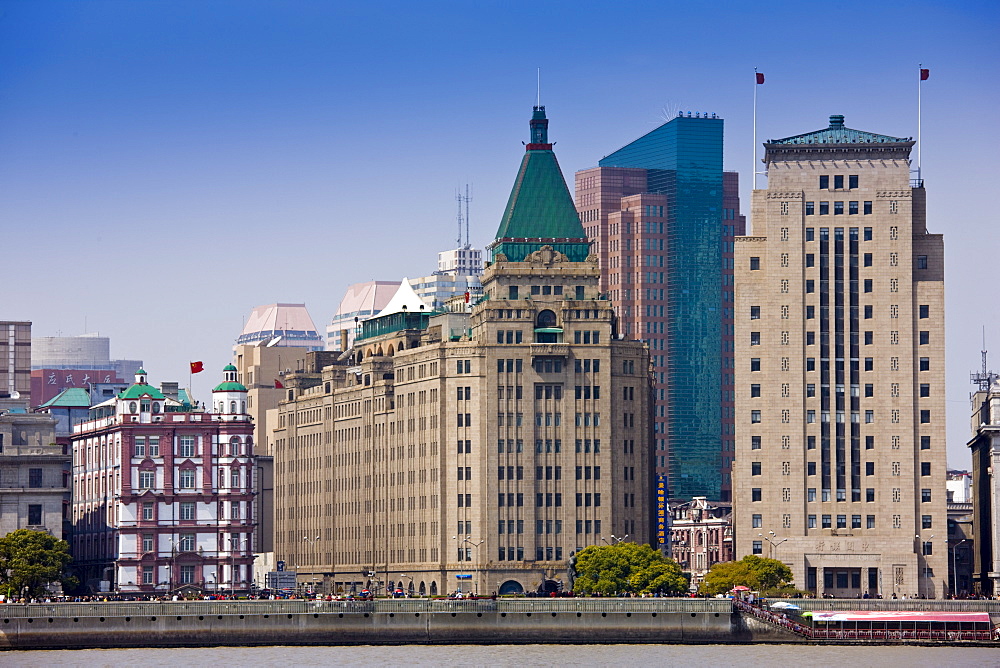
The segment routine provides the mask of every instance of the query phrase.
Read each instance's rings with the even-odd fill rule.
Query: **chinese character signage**
[[[657,543],[662,546],[668,544],[668,499],[667,476],[664,474],[658,474],[656,481],[656,496],[655,500],[656,508],[656,518],[657,526],[656,533]]]

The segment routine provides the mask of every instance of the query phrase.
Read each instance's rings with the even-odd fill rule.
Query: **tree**
[[[792,582],[793,575],[789,567],[779,560],[765,558],[755,555],[748,555],[739,561],[715,563],[707,574],[699,589],[700,593],[709,594],[727,593],[737,586],[745,586],[753,590],[763,592],[783,587]]]
[[[58,582],[69,588],[75,585],[75,579],[68,574],[67,567],[72,560],[67,542],[56,538],[46,532],[26,529],[20,529],[0,538],[0,592],[12,596],[22,595],[35,596],[44,595],[48,584]]]
[[[648,545],[621,542],[615,545],[599,546],[589,546],[576,554],[573,577],[573,590],[578,593],[612,595],[627,593],[646,593],[679,594],[687,590],[688,583],[676,561],[665,557]]]

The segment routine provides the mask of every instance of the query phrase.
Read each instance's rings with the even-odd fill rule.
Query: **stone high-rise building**
[[[544,108],[537,107],[531,122],[532,135],[483,276],[484,295],[469,311],[461,298],[451,304],[455,310],[429,312],[406,282],[378,316],[363,322],[348,360],[286,378],[287,395],[275,425],[276,555],[304,581],[326,590],[347,591],[386,584],[429,595],[455,590],[510,593],[554,588],[566,580],[567,560],[578,550],[614,535],[641,542],[652,542],[648,352],[642,343],[618,338],[610,302],[600,294],[599,270],[548,139]]]
[[[911,140],[845,128],[843,116],[834,115],[826,129],[764,143],[769,187],[752,193],[752,235],[736,239],[736,412],[735,525],[738,557],[753,553],[778,558],[791,566],[798,587],[821,594],[943,597],[947,587],[943,237],[926,231],[924,184],[910,180]]]
[[[733,372],[733,238],[745,234],[745,218],[739,213],[738,174],[723,171],[723,119],[707,114],[674,118],[600,160],[599,166],[576,173],[576,205],[602,270],[601,289],[612,302],[623,336],[649,343],[654,376],[654,463],[657,474],[669,474],[669,497],[687,499],[697,495],[724,501],[731,500],[731,466],[734,455]]]

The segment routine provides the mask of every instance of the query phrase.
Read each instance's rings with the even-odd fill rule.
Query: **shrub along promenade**
[[[352,644],[671,643],[815,642],[761,616],[738,610],[730,599],[636,598],[584,598],[522,599],[394,599],[359,601],[262,600],[0,604],[0,649],[246,645],[345,645]],[[1000,613],[995,601],[844,601],[835,603],[877,605],[885,609],[957,609]],[[835,601],[808,601],[830,611]]]

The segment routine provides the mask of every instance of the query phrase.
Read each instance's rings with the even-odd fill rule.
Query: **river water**
[[[1000,649],[964,647],[870,647],[771,645],[543,645],[447,646],[409,645],[403,646],[222,647],[187,649],[55,650],[0,652],[0,665],[50,668],[54,666],[160,667],[209,666],[278,666],[285,668],[292,666],[556,666],[646,666],[653,668],[664,666],[737,666],[744,668],[752,666],[861,668],[871,666],[881,668],[900,666],[911,668],[954,666],[1000,666]]]

